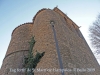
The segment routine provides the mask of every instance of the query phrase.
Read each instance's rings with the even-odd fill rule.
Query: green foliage
[[[30,46],[29,53],[28,52],[28,57],[25,57],[24,60],[24,66],[26,69],[27,72],[29,68],[30,71],[25,73],[27,74],[25,75],[34,75],[33,70],[34,69],[35,69],[37,65],[40,61],[40,59],[44,56],[45,52],[39,53],[38,51],[34,57],[33,52],[34,51],[32,51],[35,44],[35,41],[33,36],[30,42],[29,41]]]

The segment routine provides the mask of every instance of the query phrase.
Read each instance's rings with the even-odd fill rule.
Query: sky
[[[89,38],[89,32],[88,30],[89,28],[96,19],[97,16],[100,12],[100,0],[0,0],[0,68],[1,66],[6,53],[8,47],[11,39],[11,34],[14,29],[21,24],[28,22],[32,22],[32,20],[35,15],[40,9],[44,8],[48,8],[52,9],[57,6],[61,10],[79,26],[81,26],[81,28],[80,29],[83,35],[90,47],[93,52],[94,50],[94,48],[92,48]],[[100,65],[100,56],[98,55],[96,55],[96,57]]]

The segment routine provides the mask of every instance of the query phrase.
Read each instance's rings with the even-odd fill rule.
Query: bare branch
[[[100,14],[99,14],[96,20],[93,24],[93,25],[89,27],[90,34],[89,34],[92,46],[97,49],[96,50],[95,52],[98,54],[100,54]]]

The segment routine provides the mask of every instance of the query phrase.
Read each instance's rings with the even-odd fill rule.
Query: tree
[[[89,34],[92,46],[96,49],[95,53],[96,51],[96,54],[100,54],[100,14],[99,14],[96,20],[95,21],[94,23],[93,21],[93,25],[89,27],[89,30],[90,34]]]

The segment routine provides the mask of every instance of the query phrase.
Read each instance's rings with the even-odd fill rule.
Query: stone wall
[[[56,45],[57,43],[54,38],[54,31],[55,29],[56,38],[58,42],[58,45],[60,52],[63,68],[64,69],[73,69],[73,68],[85,69],[89,68],[91,69],[95,69],[95,71],[90,72],[84,71],[86,72],[77,72],[73,71],[69,72],[65,72],[64,71],[65,75],[100,75],[100,67],[91,50],[85,40],[77,25],[67,16],[60,10],[57,7],[52,10],[50,9],[42,9],[39,11],[37,13],[34,17],[33,19],[33,23],[26,23],[16,27],[12,33],[11,41],[10,42],[7,52],[3,61],[3,64],[1,68],[1,74],[4,75],[24,75],[26,74],[22,72],[18,72],[16,73],[10,72],[10,68],[12,69],[23,68],[23,64],[24,56],[27,56],[29,48],[29,43],[28,43],[31,39],[32,36],[35,36],[35,41],[36,41],[35,45],[33,49],[33,53],[36,54],[37,51],[41,53],[41,52],[45,52],[45,54],[40,61],[37,66],[36,69],[42,69],[40,70],[47,69],[60,69],[60,65],[59,58],[57,52],[57,47]],[[55,71],[50,72],[50,70],[46,72],[43,71],[35,72],[34,71],[35,75],[61,75],[61,73],[59,70],[57,73],[57,70]],[[54,21],[54,26],[53,26],[49,23],[52,21]]]
[[[2,68],[1,66],[2,74],[3,75],[21,75],[26,73],[24,72],[19,72],[13,71],[11,70],[18,69],[23,69],[24,61],[24,57],[27,56],[29,48],[29,41],[31,40],[32,34],[32,29],[31,28],[33,27],[33,23],[27,23],[23,24],[15,28],[12,34],[11,40],[7,51],[6,54],[5,59],[4,57]]]
[[[50,22],[52,19],[55,23],[54,28],[55,28],[58,42],[60,50],[62,61],[63,59],[63,64],[64,68],[78,68],[82,69],[82,68],[86,69],[88,68],[95,69],[95,71],[93,72],[65,72],[65,75],[71,75],[69,74],[75,75],[73,74],[90,75],[98,75],[100,74],[99,71],[100,69],[98,64],[92,52],[88,46],[77,25],[61,12],[56,10],[53,11],[49,9],[45,10],[41,11],[43,12],[38,13],[36,17],[35,18],[33,30],[33,35],[35,35],[35,37],[36,41],[37,41],[35,46],[34,49],[35,50],[42,52],[44,51],[46,52],[44,56],[41,60],[37,67],[38,68],[44,68],[42,69],[48,68],[52,69],[53,68],[60,68],[59,65],[58,58],[55,46],[54,34],[51,27]],[[45,75],[61,75],[60,72],[46,72],[38,73],[40,72],[36,73],[34,74],[36,75],[40,75],[38,74]],[[72,65],[74,66],[69,66]]]
[[[38,52],[43,52],[44,50],[45,54],[37,66],[36,70],[37,69],[40,69],[38,68],[44,69],[48,69],[59,68],[59,66],[57,54],[55,44],[53,33],[52,28],[50,24],[50,21],[54,19],[55,19],[57,18],[53,15],[53,11],[49,9],[45,10],[44,10],[37,15],[34,22],[33,32],[33,36],[34,34],[35,36],[36,43],[34,47],[34,53],[37,49]],[[60,71],[59,73],[50,72],[46,72],[42,71],[44,72],[35,72],[35,75],[41,75],[39,74],[44,75],[60,75]]]

